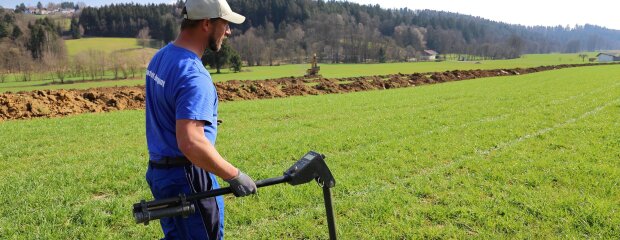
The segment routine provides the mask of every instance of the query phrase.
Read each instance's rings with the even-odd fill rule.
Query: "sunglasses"
[[[226,29],[227,31],[230,30],[229,22],[227,20],[220,18],[213,18],[209,19],[209,20],[214,22],[222,20],[223,21],[225,21],[226,25]]]

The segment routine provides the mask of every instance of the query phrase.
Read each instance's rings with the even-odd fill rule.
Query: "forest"
[[[351,2],[315,0],[229,0],[231,7],[248,18],[243,25],[233,26],[233,35],[229,42],[248,65],[270,65],[284,63],[299,63],[316,53],[321,62],[350,63],[393,61],[406,61],[418,58],[423,50],[431,49],[443,54],[453,53],[474,55],[492,59],[518,58],[521,54],[559,52],[571,53],[620,48],[620,31],[592,25],[576,26],[524,26],[492,21],[479,17],[432,10],[384,9],[377,5],[362,5]],[[171,5],[155,5],[121,4],[83,9],[79,17],[79,24],[84,27],[85,36],[135,37],[140,30],[149,27],[151,37],[168,43],[177,35],[183,1]]]

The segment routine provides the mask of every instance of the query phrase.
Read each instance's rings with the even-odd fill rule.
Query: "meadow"
[[[104,51],[108,53],[114,51],[132,49],[138,49],[142,48],[138,43],[135,38],[84,38],[80,39],[66,40],[65,43],[67,50],[69,56],[73,56],[81,52],[87,51],[90,49],[95,49]]]
[[[404,74],[453,70],[490,69],[535,67],[545,65],[578,64],[585,63],[577,54],[527,54],[518,59],[502,60],[468,61],[420,62],[387,63],[381,64],[320,64],[321,68],[320,74],[326,78],[336,78],[394,74],[399,72]],[[105,81],[89,82],[90,81],[81,82],[82,77],[71,77],[66,81],[79,81],[74,83],[62,84],[53,84],[55,76],[50,76],[44,73],[37,77],[38,81],[31,81],[27,82],[19,81],[19,75],[10,75],[5,83],[0,83],[0,93],[9,91],[13,92],[49,89],[85,89],[95,87],[131,86],[144,85],[143,77],[132,78],[120,80],[113,80],[113,74],[109,70],[104,77]],[[71,56],[89,49],[102,49],[108,53],[116,51],[127,51],[129,57],[138,58],[147,63],[156,50],[151,48],[142,49],[133,38],[86,38],[75,40],[66,40],[67,50]],[[221,74],[214,74],[215,70],[210,69],[214,81],[219,82],[234,80],[258,80],[296,76],[303,76],[310,64],[293,64],[277,66],[262,66],[244,67],[242,72],[235,73],[223,68]],[[597,53],[587,53],[591,58]]]
[[[620,236],[620,130],[620,66],[596,66],[557,70],[519,76],[488,78],[400,89],[278,99],[220,103],[220,116],[222,122],[216,146],[225,157],[256,179],[278,176],[310,149],[324,154],[337,182],[333,190],[338,234],[341,239],[418,239],[422,238],[495,239],[563,239],[586,238],[611,239]],[[0,176],[0,239],[157,239],[161,233],[157,221],[147,226],[133,224],[131,204],[151,197],[144,175],[148,158],[145,142],[144,111],[122,111],[102,114],[87,114],[63,118],[0,122]],[[229,195],[226,199],[226,237],[232,239],[327,239],[327,230],[320,188],[313,183],[295,187],[283,185],[260,189],[257,196],[237,199]]]

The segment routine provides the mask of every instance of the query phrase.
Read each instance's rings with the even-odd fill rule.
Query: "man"
[[[146,74],[146,135],[150,159],[146,178],[155,199],[159,199],[177,196],[181,193],[187,194],[220,188],[214,174],[229,182],[235,196],[239,197],[256,193],[256,186],[252,179],[221,157],[215,147],[217,131],[218,105],[217,93],[209,73],[201,63],[201,57],[207,47],[214,51],[219,50],[225,37],[231,34],[228,23],[241,24],[246,18],[231,10],[226,0],[187,0],[180,34],[174,42],[169,44],[157,52],[149,64]],[[222,239],[224,234],[223,223],[224,212],[223,197],[195,201],[196,213],[186,218],[181,217],[163,218],[160,222],[166,239]]]

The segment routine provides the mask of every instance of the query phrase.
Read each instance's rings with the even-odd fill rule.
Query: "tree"
[[[83,33],[83,28],[81,32],[80,29],[81,26],[80,26],[77,18],[73,17],[72,19],[71,17],[70,30],[71,34],[73,39],[79,39],[81,38]]]
[[[124,55],[120,52],[114,52],[112,53],[111,53],[109,58],[111,63],[112,71],[114,75],[114,80],[118,80],[121,72],[123,74],[123,78],[126,79],[127,77],[126,62],[127,56]]]
[[[23,35],[23,34],[19,26],[17,25],[15,25],[12,32],[12,39],[15,40],[19,38],[19,37]]]
[[[4,15],[4,22],[7,24],[14,24],[16,19],[15,20],[15,16],[12,14],[7,13],[7,14]],[[2,13],[1,11],[0,13]]]
[[[17,5],[14,12],[20,14],[20,13],[24,13],[26,9],[26,7],[24,3],[19,4],[21,5]]]
[[[26,45],[28,50],[30,50],[32,55],[33,59],[40,60],[46,52],[55,52],[62,51],[64,46],[62,39],[58,34],[56,25],[54,24],[52,20],[46,17],[42,19],[38,19],[32,24],[28,23],[28,27],[30,30],[30,37]]]
[[[139,70],[140,64],[140,60],[138,57],[134,56],[133,57],[126,59],[127,69],[129,74],[130,73],[132,76],[132,78],[136,78],[136,74]]]
[[[55,61],[54,70],[56,77],[61,81],[59,82],[64,83],[64,81],[69,71],[69,66],[67,61],[63,58],[64,59],[58,59]]]
[[[85,31],[82,25],[80,24],[78,28],[79,35],[80,37],[84,36],[84,33]]]
[[[385,63],[386,61],[386,53],[383,47],[382,46],[379,50],[379,62],[381,63]]]
[[[507,43],[510,50],[509,51],[508,58],[519,58],[521,55],[523,51],[524,46],[524,42],[522,38],[515,34],[514,34],[508,39]]]
[[[228,64],[230,60],[233,55],[238,55],[234,49],[230,47],[230,45],[226,42],[224,42],[221,47],[221,48],[218,52],[214,52],[208,48],[203,55],[202,61],[204,65],[208,65],[212,68],[214,68],[218,71],[215,73],[220,74],[221,72],[221,68]]]
[[[60,5],[61,8],[64,9],[74,9],[76,6],[74,2],[62,2]]]
[[[242,63],[241,58],[238,54],[235,54],[231,56],[230,61],[231,66],[231,70],[235,72],[240,72],[242,67]]]
[[[148,27],[143,27],[138,33],[137,37],[138,44],[142,46],[142,48],[145,48],[148,44],[151,37],[149,33],[150,33],[150,31]]]
[[[581,42],[578,40],[575,39],[570,41],[566,44],[565,52],[568,53],[576,53],[580,51],[581,49]]]
[[[178,28],[173,16],[170,14],[168,14],[163,17],[162,23],[163,21],[163,27],[161,39],[162,40],[164,41],[164,45],[174,40],[176,37],[178,33]]]
[[[81,76],[82,80],[85,80],[85,78],[88,72],[87,73],[87,68],[89,60],[86,52],[83,52],[78,54],[73,57],[73,75],[76,77]]]
[[[100,50],[90,49],[84,54],[86,54],[84,58],[86,61],[86,69],[88,73],[88,74],[91,78],[91,80],[95,80],[95,79],[101,72],[101,79],[103,76],[103,74],[105,70],[105,60],[104,58],[105,54]]]
[[[37,4],[37,9],[41,10],[43,8],[43,4],[39,1]]]
[[[0,83],[4,83],[8,75],[6,71],[0,68]]]
[[[583,53],[582,53],[578,55],[581,59],[582,57],[582,62],[585,62],[585,59],[589,56],[587,54]]]
[[[0,23],[0,39],[7,37],[9,34],[7,30],[7,27],[4,25],[6,24]]]

